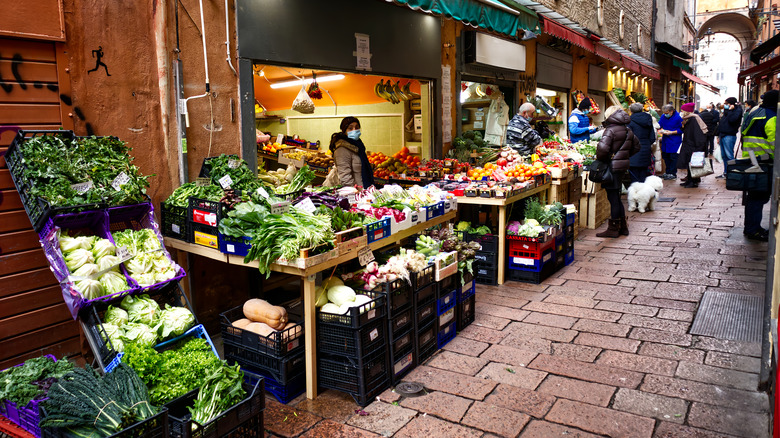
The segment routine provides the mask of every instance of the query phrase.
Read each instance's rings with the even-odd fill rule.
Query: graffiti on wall
[[[107,65],[102,61],[104,54],[102,47],[103,46],[99,46],[99,48],[95,50],[92,50],[91,54],[93,58],[96,58],[96,64],[94,68],[87,71],[88,75],[89,74],[94,71],[97,71],[101,66],[104,67],[107,76],[111,76],[108,71]]]

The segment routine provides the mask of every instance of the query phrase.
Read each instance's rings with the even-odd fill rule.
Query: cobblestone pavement
[[[300,398],[284,406],[269,398],[265,414],[266,436],[343,437],[395,436],[400,437],[664,437],[767,437],[769,402],[766,394],[756,391],[761,345],[693,335],[688,332],[705,291],[763,295],[767,245],[743,239],[741,193],[725,191],[723,181],[710,176],[696,189],[683,189],[674,181],[667,181],[662,197],[675,197],[673,202],[658,203],[656,211],[629,216],[630,236],[613,239],[597,239],[595,230],[582,230],[575,243],[575,262],[538,286],[512,282],[497,287],[477,286],[476,321],[404,380],[425,383],[428,395],[403,399],[389,389],[365,409],[368,415],[356,415],[357,406],[348,395],[326,390],[314,402]]]

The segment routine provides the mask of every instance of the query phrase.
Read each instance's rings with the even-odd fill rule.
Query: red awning
[[[642,74],[651,78],[658,80],[661,78],[660,73],[657,69],[641,64],[641,74]]]
[[[682,75],[688,79],[693,81],[707,88],[714,93],[719,95],[721,89],[715,87],[698,77],[684,70],[681,70]]]
[[[601,44],[595,44],[595,53],[599,56],[603,58],[607,59],[616,63],[622,63],[622,59],[621,55],[617,52]]]
[[[622,58],[623,62],[623,66],[628,70],[641,74],[641,71],[640,64],[636,61],[632,59],[627,57]]]
[[[743,86],[745,78],[749,77],[758,76],[763,76],[776,70],[780,69],[780,57],[777,57],[770,60],[757,65],[748,69],[741,71],[738,76],[738,83]]]
[[[584,49],[595,52],[594,43],[585,36],[574,31],[554,21],[547,19],[543,20],[544,32],[550,35],[567,41]]]

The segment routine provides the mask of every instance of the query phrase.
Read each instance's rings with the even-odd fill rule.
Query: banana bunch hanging
[[[380,79],[379,83],[376,84],[374,91],[377,96],[394,104],[404,101],[408,101],[413,99],[420,98],[419,94],[411,92],[410,87],[411,81],[407,82],[402,88],[400,85],[400,81],[396,81],[394,85],[389,78],[386,83],[384,79]]]

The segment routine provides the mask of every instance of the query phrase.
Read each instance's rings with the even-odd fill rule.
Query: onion
[[[505,158],[508,156],[508,152],[507,151],[503,151],[500,153],[500,157]]]

